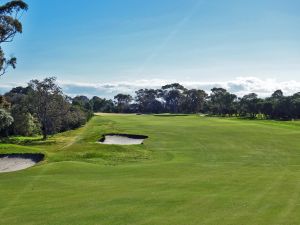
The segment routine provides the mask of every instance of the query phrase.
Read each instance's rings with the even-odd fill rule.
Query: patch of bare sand
[[[147,136],[139,135],[120,134],[106,134],[108,135],[104,135],[104,136],[100,141],[100,143],[110,145],[136,145],[143,144],[144,140],[148,138]]]
[[[11,172],[22,170],[33,166],[39,162],[43,160],[44,156],[43,154],[2,154],[4,155],[0,155],[0,173]]]

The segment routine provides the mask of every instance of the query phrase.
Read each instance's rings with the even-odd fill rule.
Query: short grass
[[[36,138],[31,139],[18,137],[0,144],[0,153],[43,152],[47,157],[45,162],[26,170],[13,173],[0,174],[0,224],[7,225],[21,224],[26,225],[119,225],[123,224],[182,225],[300,225],[300,122],[253,121],[233,119],[210,118],[197,116],[105,115],[95,116],[84,128],[57,135],[44,142]],[[149,135],[143,146],[109,146],[96,143],[102,134],[116,132]]]

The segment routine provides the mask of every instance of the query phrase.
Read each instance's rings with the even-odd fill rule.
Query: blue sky
[[[249,79],[263,83],[272,80],[270,90],[283,84],[288,87],[286,82],[293,81],[296,88],[300,87],[300,28],[300,1],[296,0],[151,0],[95,0],[91,1],[81,0],[64,1],[58,0],[27,0],[30,9],[23,17],[24,33],[16,38],[14,42],[4,46],[7,53],[18,57],[18,67],[1,78],[2,87],[17,83],[24,83],[34,78],[42,79],[47,76],[56,76],[65,89],[73,94],[81,91],[85,94],[103,94],[109,96],[105,88],[111,85],[125,87],[135,84],[131,89],[141,83],[145,86],[158,85],[173,81],[204,85],[217,83],[236,82]],[[88,91],[89,87],[94,87],[96,92]]]

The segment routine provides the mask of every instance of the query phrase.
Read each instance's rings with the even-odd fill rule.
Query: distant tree
[[[280,98],[284,97],[282,90],[277,90],[272,94],[271,98],[274,99],[282,99]]]
[[[29,85],[32,90],[29,97],[30,99],[29,103],[34,114],[35,113],[38,119],[41,126],[41,130],[43,135],[43,139],[47,139],[47,136],[56,132],[59,131],[61,124],[61,120],[63,116],[67,113],[69,109],[69,105],[67,103],[65,96],[63,96],[61,89],[55,82],[57,78],[52,77],[46,78],[43,81],[35,80],[30,81]]]
[[[169,90],[167,89],[171,90],[169,89],[174,90],[180,90],[184,91],[185,89],[186,88],[182,85],[178,83],[171,83],[173,84],[168,84],[163,86],[162,89],[165,90]]]
[[[169,112],[173,113],[177,113],[181,111],[181,103],[182,105],[184,95],[183,94],[186,90],[183,86],[177,83],[172,83],[174,84],[169,84],[162,87],[160,92],[160,96],[164,99],[165,103],[166,110]]]
[[[11,95],[9,94],[21,94],[26,95],[32,90],[30,86],[24,87],[20,86],[16,86],[18,87],[13,88],[8,92],[4,95],[9,96]]]
[[[61,127],[60,131],[65,131],[77,128],[83,125],[87,122],[89,118],[87,117],[86,112],[81,109],[80,107],[76,106],[70,106],[69,110],[63,115],[61,117],[62,122],[61,123]]]
[[[291,96],[292,112],[292,118],[297,119],[299,119],[300,117],[300,92],[297,93],[292,96]]]
[[[244,96],[240,99],[239,106],[239,112],[241,116],[247,116],[247,115],[251,117],[251,118],[255,118],[256,116],[259,112],[259,104],[258,104],[260,100],[257,95],[258,94],[252,93],[249,94]]]
[[[94,96],[90,101],[90,103],[93,109],[93,112],[103,112],[110,113],[115,111],[115,107],[113,102],[112,100],[108,100],[104,98],[99,98],[101,97]]]
[[[267,98],[265,99],[258,104],[259,109],[260,107],[260,112],[265,115],[265,116],[267,119],[271,119],[273,114],[273,103],[270,98]]]
[[[72,101],[72,105],[76,105],[84,109],[88,110],[92,110],[92,106],[88,97],[84,96],[77,96],[73,98]]]
[[[109,100],[105,100],[105,102],[102,108],[101,112],[109,113],[116,112],[116,109],[114,103],[110,98]]]
[[[212,113],[216,115],[221,115],[223,116],[227,114],[230,115],[234,114],[236,111],[236,107],[235,101],[237,100],[237,96],[226,91],[228,90],[221,88],[214,88],[211,90],[211,94],[209,97],[210,103],[209,101],[210,106],[209,106]]]
[[[4,94],[5,98],[9,103],[12,107],[17,105],[17,106],[21,107],[23,111],[28,111],[28,101],[27,97],[30,91],[29,92],[29,88],[28,88],[16,87],[18,88],[14,88],[10,91]]]
[[[94,96],[90,101],[90,105],[91,105],[94,112],[101,112],[102,109],[105,103],[105,99],[99,98],[101,97]]]
[[[285,97],[283,94],[284,93],[280,90],[276,90],[271,96],[272,97],[265,99],[270,102],[271,102],[272,106],[272,111],[270,115],[270,118],[275,119],[285,119],[289,117],[288,115],[289,107],[289,103],[290,99]]]
[[[119,94],[114,97],[114,99],[115,99],[118,111],[119,112],[128,112],[129,110],[129,108],[130,104],[133,100],[132,96],[127,94]]]
[[[5,134],[6,137],[8,133],[7,127],[8,128],[13,122],[13,118],[6,110],[2,109],[0,109],[0,131]]]
[[[20,21],[19,20],[21,14],[28,9],[28,5],[24,2],[20,0],[14,0],[0,6],[0,45],[1,45],[6,42],[12,42],[14,38],[17,33],[22,33],[22,25]],[[17,61],[15,57],[7,58],[6,58],[3,50],[1,46],[0,47],[0,76],[2,76],[10,66],[14,68],[16,67],[16,63]]]
[[[293,115],[293,108],[292,101],[292,97],[288,96],[286,97],[284,96],[279,99],[275,100],[273,100],[273,107],[272,118],[275,119],[287,120],[292,119]]]
[[[158,100],[159,98],[158,90],[150,89],[141,89],[137,91],[136,90],[136,95],[135,100],[137,104],[137,111],[144,113],[159,113],[163,111],[163,107],[161,101]]]
[[[72,99],[72,105],[75,106],[79,107],[79,108],[85,112],[87,119],[88,121],[93,115],[93,108],[92,103],[89,99],[88,97],[84,96],[76,96],[76,97]]]
[[[190,89],[192,90],[186,90],[184,93],[184,99],[182,105],[183,111],[187,112],[188,113],[196,113],[203,112],[206,99],[208,96],[206,92],[202,90]]]
[[[264,99],[260,105],[261,111],[267,118],[274,119],[281,119],[288,120],[293,118],[297,118],[296,114],[297,102],[297,95],[293,96],[287,96],[286,98],[281,90],[276,90],[271,96],[271,97]]]

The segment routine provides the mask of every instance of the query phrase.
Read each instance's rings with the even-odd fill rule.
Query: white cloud
[[[13,88],[19,86],[25,86],[25,84],[19,83],[13,83],[9,82],[11,83],[0,84],[0,94],[1,94],[5,93],[9,91]]]
[[[208,92],[214,87],[222,87],[235,94],[242,96],[249,93],[254,92],[263,97],[269,96],[276,90],[281,89],[286,95],[290,95],[300,91],[300,82],[294,81],[290,81],[280,82],[274,79],[262,79],[254,77],[239,77],[233,80],[225,82],[199,82],[185,81],[181,82],[178,80],[162,80],[158,79],[144,80],[138,80],[130,82],[118,82],[98,84],[86,83],[60,82],[60,84],[63,88],[65,92],[71,95],[83,94],[89,96],[96,95],[105,97],[110,98],[119,93],[134,94],[135,91],[142,88],[159,88],[164,85],[170,83],[177,82],[181,84],[187,88],[193,88],[202,89]]]
[[[188,88],[193,88],[202,89],[208,92],[214,87],[222,87],[235,94],[242,96],[249,93],[254,92],[263,97],[270,96],[275,90],[280,89],[284,92],[285,95],[290,95],[300,91],[300,82],[291,80],[282,82],[275,79],[262,79],[255,77],[239,77],[233,80],[225,82],[201,82],[185,81],[181,82],[178,80],[164,80],[160,79],[140,80],[120,82],[102,83],[84,83],[58,80],[58,82],[65,93],[71,96],[81,95],[85,95],[90,97],[95,96],[110,98],[119,93],[134,94],[135,91],[142,88],[159,88],[166,84],[177,82]],[[7,84],[0,85],[0,92],[3,93],[20,84],[9,83]]]

